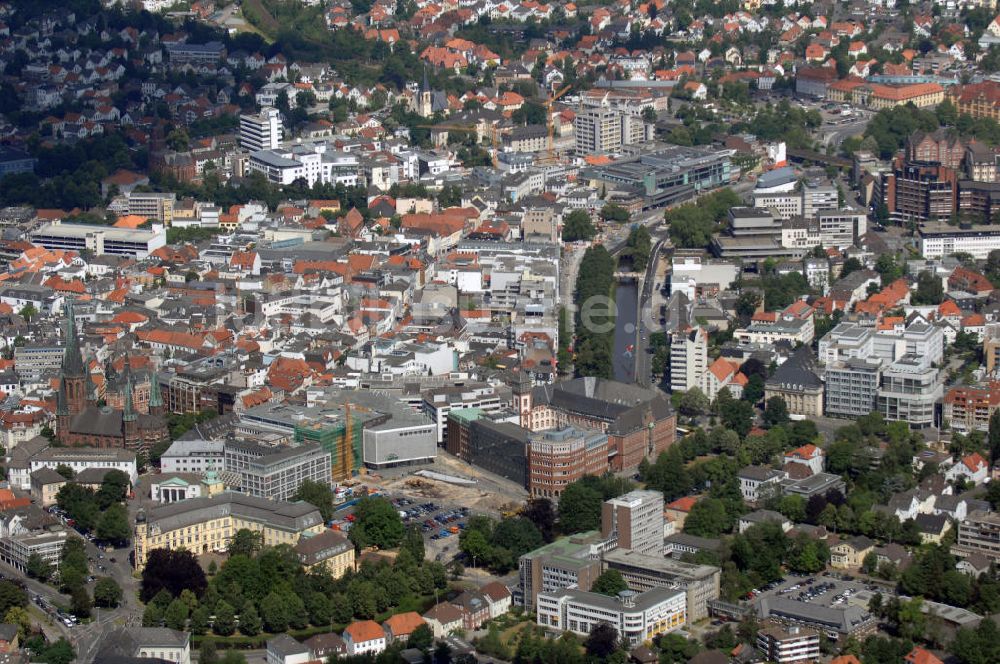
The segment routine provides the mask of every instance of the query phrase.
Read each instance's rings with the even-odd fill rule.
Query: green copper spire
[[[86,370],[79,344],[75,322],[74,304],[72,298],[67,298],[64,310],[64,314],[66,318],[65,329],[65,350],[62,365],[62,372],[64,377],[81,377],[85,375]]]
[[[57,393],[57,416],[69,416],[68,405],[68,399],[66,391],[65,380],[60,380],[59,389]]]
[[[130,364],[128,356],[126,354],[124,368],[125,380],[124,391],[125,389],[124,399],[123,416],[122,418],[124,422],[134,422],[137,418],[134,408],[133,400],[132,396],[133,386]]]
[[[158,379],[158,374],[155,370],[151,372],[150,381],[150,388],[149,405],[150,409],[163,407],[163,400],[160,385]]]

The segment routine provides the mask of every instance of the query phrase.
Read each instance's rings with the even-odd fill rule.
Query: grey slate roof
[[[806,390],[823,388],[823,384],[814,371],[815,363],[811,348],[804,346],[796,351],[790,358],[780,365],[772,376],[768,378],[765,385],[770,388],[787,390],[796,389]]]

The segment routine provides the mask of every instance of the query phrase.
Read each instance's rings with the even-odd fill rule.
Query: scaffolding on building
[[[349,480],[361,470],[362,452],[362,426],[352,415],[347,407],[344,417],[332,424],[317,422],[295,426],[294,438],[297,443],[305,442],[318,444],[330,454],[332,481],[343,482]],[[350,445],[344,442],[350,440]]]

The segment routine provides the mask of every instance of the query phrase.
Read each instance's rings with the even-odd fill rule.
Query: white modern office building
[[[325,184],[342,184],[346,186],[354,186],[358,184],[359,159],[354,154],[336,151],[323,144],[313,145],[298,145],[282,150],[261,150],[251,153],[247,165],[249,171],[262,173],[269,182],[279,185],[288,185],[298,180],[304,180],[309,187],[319,182]]]
[[[958,253],[967,253],[977,260],[986,260],[991,250],[1000,249],[1000,226],[986,225],[967,225],[953,226],[943,222],[928,222],[921,225],[918,231],[920,238],[920,250],[923,258],[939,258]]]
[[[651,640],[656,636],[672,632],[686,624],[686,592],[671,588],[656,588],[643,593],[624,591],[616,597],[581,591],[574,588],[567,588],[556,591],[539,593],[537,599],[537,625],[560,632],[567,631],[586,637],[596,625],[606,623],[615,628],[621,638],[627,641],[630,648]]]

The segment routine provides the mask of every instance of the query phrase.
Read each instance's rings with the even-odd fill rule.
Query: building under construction
[[[362,443],[363,423],[348,412],[338,421],[317,421],[295,427],[294,438],[297,443],[317,443],[331,455],[331,480],[338,482],[346,481],[358,472],[363,462]]]

